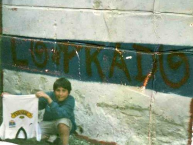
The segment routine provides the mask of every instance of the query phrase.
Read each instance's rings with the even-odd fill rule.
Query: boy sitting
[[[43,120],[40,124],[42,135],[48,135],[59,134],[61,141],[60,139],[60,144],[63,145],[68,145],[69,137],[69,135],[73,133],[76,129],[75,117],[74,116],[75,99],[70,95],[69,95],[71,91],[71,84],[68,80],[64,78],[60,78],[55,81],[53,87],[53,92],[44,93],[43,91],[40,91],[36,93],[36,95],[39,99],[39,110],[44,109],[45,109],[45,114],[44,112]]]

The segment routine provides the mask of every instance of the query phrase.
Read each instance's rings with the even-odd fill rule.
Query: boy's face
[[[56,97],[59,102],[62,101],[64,101],[68,96],[69,95],[68,90],[61,87],[58,87],[54,92]]]

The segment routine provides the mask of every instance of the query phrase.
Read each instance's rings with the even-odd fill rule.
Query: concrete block
[[[157,71],[155,75],[154,88],[155,91],[160,92],[166,93],[171,93],[184,96],[192,97],[193,95],[192,89],[191,86],[193,86],[193,78],[191,74],[192,74],[193,68],[192,63],[193,65],[192,55],[191,50],[187,49],[188,50],[173,52],[175,51],[166,51],[162,53],[160,53],[157,57]],[[159,49],[159,51],[163,51],[164,49],[162,45]]]
[[[55,76],[65,76],[74,79],[85,81],[90,81],[108,83],[114,83],[118,84],[136,86],[140,87],[143,86],[146,77],[152,70],[153,59],[151,54],[149,54],[155,46],[147,45],[145,46],[129,44],[121,46],[114,46],[120,48],[108,47],[100,47],[92,45],[87,45],[83,43],[65,43],[50,41],[41,41],[37,39],[25,39],[9,37],[3,37],[2,54],[3,58],[2,67],[5,69],[17,70],[28,71],[26,72],[45,74]],[[148,83],[146,84],[146,88],[152,88],[152,79],[149,79]],[[140,50],[146,52],[146,53],[140,52]]]
[[[193,20],[193,16],[183,15],[164,14],[157,14],[159,15],[155,15],[153,23],[154,23],[154,31],[158,41],[161,44],[177,45],[192,46],[193,38],[193,29],[192,24]]]
[[[192,70],[192,57],[190,51],[182,51],[172,52],[172,51],[160,53],[158,56],[158,60],[157,67],[158,65],[158,70],[155,76],[154,85],[154,91],[153,96],[151,100],[152,104],[151,113],[151,135],[152,141],[151,139],[152,144],[159,145],[182,145],[188,144],[188,140],[190,140],[190,133],[192,130],[191,113],[192,107],[191,103],[193,94],[192,89],[193,82],[191,78]],[[184,96],[181,92],[188,93],[189,98]],[[163,79],[164,84],[160,81]],[[161,51],[162,49],[158,49]]]
[[[105,12],[99,11],[77,10],[70,10],[43,8],[38,9],[36,8],[24,8],[14,7],[15,9],[5,6],[3,9],[3,34],[23,36],[32,37],[46,38],[57,39],[78,40],[95,41],[118,42],[144,42],[146,38],[145,35],[149,37],[148,41],[152,43],[155,41],[155,37],[153,29],[153,25],[151,22],[152,18],[152,14],[142,14],[119,12]]]
[[[144,86],[148,89],[152,89],[159,92],[181,94],[179,95],[191,97],[193,94],[191,87],[193,84],[192,70],[193,71],[192,63],[191,47],[187,47],[166,45],[124,44],[120,45],[116,44],[110,44],[113,46],[101,47],[97,45],[89,45],[84,43],[48,41],[44,40],[23,38],[4,36],[2,40],[2,68],[13,70],[44,74],[54,76],[65,76],[74,79],[84,81],[98,82],[118,84],[141,87]],[[158,50],[161,53],[157,53]],[[154,77],[155,80],[151,79]]]
[[[59,0],[55,1],[49,0],[36,0],[32,1],[24,0],[16,0],[12,1],[8,0],[3,0],[3,4],[5,5],[22,6],[26,6],[45,7],[58,7],[63,8],[82,9],[96,9],[113,10],[117,10],[140,11],[153,11],[153,0],[121,0],[123,1],[115,0],[77,0],[73,1],[69,0]]]
[[[193,11],[193,1],[191,0],[168,0],[170,1],[164,0],[155,0],[154,12],[163,13],[168,13],[179,14],[183,14],[192,15]]]
[[[151,133],[151,140],[152,144],[159,145],[183,145],[188,144],[188,140],[189,132],[188,133],[189,127],[190,115],[189,110],[190,112],[190,106],[191,98],[188,98],[184,97],[174,94],[170,94],[158,93],[159,92],[155,93],[152,99],[153,99],[152,108],[151,107],[152,112],[151,117],[152,118],[150,123],[152,128]]]
[[[154,15],[151,13],[127,12],[113,11],[114,12],[108,11],[82,10],[46,8],[22,7],[13,6],[3,6],[3,34],[9,35],[13,35],[31,37],[52,39],[56,39],[75,40],[111,42],[130,43],[145,43],[154,44],[183,45],[193,46],[193,37],[192,16],[162,14]]]

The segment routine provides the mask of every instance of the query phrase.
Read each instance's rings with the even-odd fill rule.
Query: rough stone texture
[[[111,141],[117,142],[120,145],[134,145],[138,144],[143,145],[151,144],[160,145],[184,145],[187,141],[187,132],[189,116],[189,106],[191,98],[188,98],[172,94],[167,94],[159,93],[155,94],[151,91],[147,90],[143,92],[138,88],[121,85],[105,84],[90,82],[82,82],[70,79],[73,89],[72,94],[76,100],[76,121],[78,125],[83,128],[83,134],[91,138],[94,138],[98,140]],[[47,91],[52,90],[52,83],[55,81],[56,77],[50,77],[43,75],[34,74],[4,70],[4,90],[13,93],[31,94],[39,90],[43,90]]]
[[[152,105],[151,118],[151,141],[153,145],[186,145],[187,143],[188,131],[188,127],[190,116],[189,109],[191,98],[188,98],[177,95],[171,94],[156,93],[154,96]]]

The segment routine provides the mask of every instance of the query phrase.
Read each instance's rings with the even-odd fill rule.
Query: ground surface
[[[24,140],[20,140],[16,139],[18,140],[14,139],[16,140],[5,140],[8,142],[15,143],[21,145],[50,145],[44,141],[39,142],[33,139],[27,140],[28,141]],[[77,137],[73,136],[71,136],[70,139],[69,144],[72,145],[95,145],[97,144],[93,144],[88,142],[84,140],[78,139]]]

